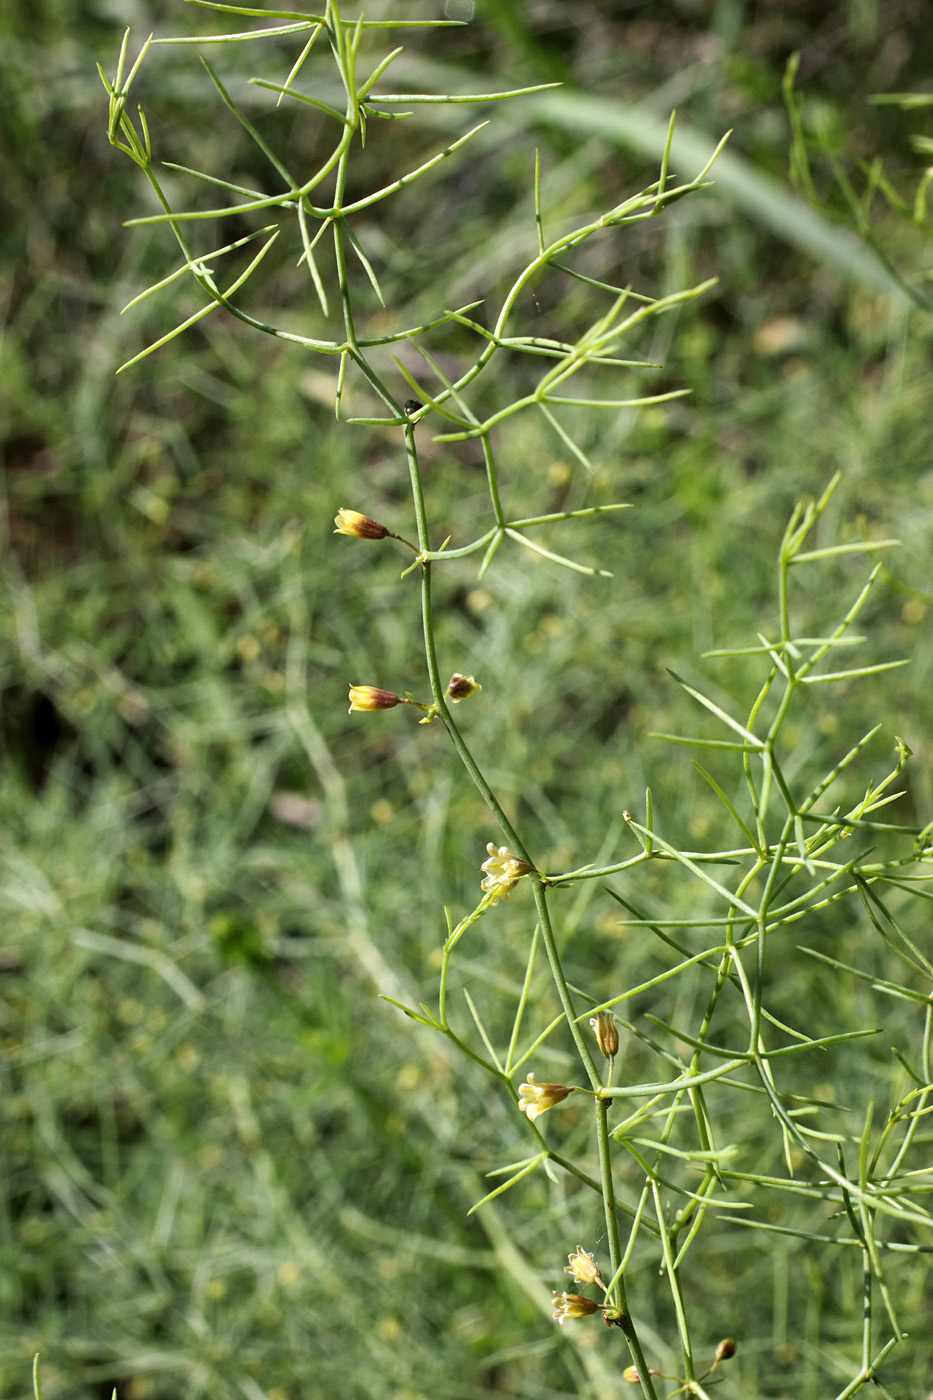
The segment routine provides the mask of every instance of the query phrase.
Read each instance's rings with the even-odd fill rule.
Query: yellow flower
[[[392,708],[403,702],[400,697],[393,693],[373,686],[351,686],[349,687],[350,713],[357,711],[372,711]]]
[[[341,508],[335,518],[335,532],[358,538],[373,539],[382,539],[391,533],[388,529],[370,517],[352,510]]]
[[[488,893],[494,893],[494,900],[509,896],[520,878],[529,873],[532,868],[528,863],[513,856],[505,846],[497,848],[491,842],[487,844],[488,859],[482,863],[482,870],[486,873],[481,885],[482,890]]]
[[[476,682],[473,676],[464,676],[459,673],[454,673],[447,686],[447,695],[455,704],[469,698],[482,690],[482,685]]]
[[[538,1116],[565,1099],[572,1092],[569,1087],[552,1083],[536,1084],[532,1073],[527,1075],[527,1082],[519,1085],[519,1110],[524,1113],[531,1122],[535,1121]]]
[[[590,1315],[600,1310],[597,1304],[584,1296],[565,1292],[559,1294],[554,1292],[553,1296],[554,1318],[561,1326],[568,1318],[575,1319]]]
[[[591,1284],[595,1283],[603,1286],[598,1267],[595,1263],[594,1257],[579,1245],[574,1253],[568,1255],[569,1265],[564,1271],[571,1275],[577,1283]]]

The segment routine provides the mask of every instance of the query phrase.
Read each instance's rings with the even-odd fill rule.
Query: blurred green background
[[[9,1],[0,24],[0,428],[3,442],[0,769],[0,1393],[25,1396],[36,1350],[48,1399],[269,1399],[415,1400],[619,1394],[620,1346],[548,1320],[565,1253],[597,1228],[592,1199],[537,1177],[469,1219],[487,1171],[527,1151],[518,1114],[376,995],[433,999],[447,903],[456,918],[475,904],[491,819],[463,781],[440,726],[420,729],[405,714],[347,715],[348,682],[427,692],[415,598],[394,551],[333,536],[334,511],[346,505],[413,532],[400,435],[333,421],[333,367],[216,315],[117,378],[114,370],[195,308],[183,286],[120,316],[123,304],[176,265],[169,237],[122,221],[152,211],[139,173],[109,147],[97,60],[112,74],[122,33],[222,33],[227,19],[177,3]],[[636,387],[692,389],[689,399],[579,424],[591,476],[541,426],[522,417],[500,447],[508,509],[528,515],[626,499],[635,510],[564,526],[545,543],[614,573],[586,579],[504,549],[482,582],[468,559],[437,574],[441,669],[476,674],[485,690],[464,721],[470,743],[546,868],[627,853],[621,810],[642,811],[648,782],[664,833],[697,847],[722,840],[720,811],[683,752],[647,736],[696,726],[668,665],[741,709],[758,688],[754,665],[700,658],[775,626],[775,551],[793,500],[845,472],[829,521],[836,538],[900,538],[866,619],[871,661],[910,656],[912,666],[815,702],[793,735],[797,767],[816,771],[881,719],[870,772],[885,772],[898,733],[916,752],[895,820],[925,822],[933,813],[929,244],[921,227],[874,198],[869,221],[881,258],[852,229],[839,172],[861,193],[876,157],[909,206],[929,158],[930,112],[871,103],[873,94],[929,90],[933,30],[920,0],[774,3],[449,0],[465,28],[404,34],[397,86],[485,90],[551,79],[562,89],[484,113],[492,122],[468,153],[379,211],[364,234],[393,314],[370,308],[371,326],[404,325],[481,296],[493,303],[533,250],[533,153],[540,148],[549,228],[598,211],[653,180],[671,107],[680,119],[675,171],[690,177],[731,127],[716,185],[652,223],[597,240],[583,270],[656,295],[718,275],[718,287],[631,346],[664,366]],[[723,1395],[825,1397],[857,1352],[858,1282],[781,1239],[721,1231],[690,1284],[710,1337],[740,1339]],[[261,170],[190,49],[154,53],[139,84],[158,156],[251,183]],[[600,888],[569,895],[561,914],[580,977],[640,978],[651,957]],[[432,445],[430,419],[420,433],[436,538],[486,528],[483,465],[472,444]],[[484,998],[520,980],[531,907],[520,896],[478,927],[465,964]],[[363,191],[433,151],[453,119],[425,108],[415,122],[379,125],[355,168]],[[586,293],[553,277],[519,307],[524,330],[569,338],[585,325]],[[316,119],[241,88],[264,132],[302,166],[322,150]],[[318,322],[306,288],[285,250],[270,265],[260,304],[302,330]],[[802,121],[813,152],[814,209],[790,180],[791,131],[780,85],[795,51]],[[864,566],[846,561],[803,585],[798,606],[819,625],[857,590]],[[287,73],[295,49],[273,44],[216,58],[230,75]],[[676,1340],[655,1278],[633,1288],[652,1347]],[[928,1345],[891,1360],[892,1392],[916,1398],[930,1384]],[[932,1324],[922,1264],[898,1265],[918,1337]],[[876,1084],[882,1112],[892,1092],[886,1045],[841,1073]],[[798,966],[788,974],[787,1003],[848,995]],[[334,81],[322,55],[306,71],[328,95]],[[407,17],[443,18],[441,4],[401,5]],[[351,382],[347,413],[371,406]],[[646,901],[679,897],[647,881]]]

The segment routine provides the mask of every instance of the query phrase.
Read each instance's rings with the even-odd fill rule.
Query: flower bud
[[[716,1350],[715,1361],[717,1365],[722,1361],[730,1359],[736,1354],[736,1341],[732,1338],[726,1338],[719,1342]]]
[[[397,694],[372,686],[351,686],[349,687],[350,713],[357,711],[372,711],[392,708],[403,702]]]
[[[619,1048],[619,1036],[615,1018],[610,1012],[602,1011],[595,1017],[591,1018],[589,1023],[595,1034],[600,1051],[607,1060],[614,1060]]]
[[[358,538],[373,539],[383,539],[392,532],[375,520],[363,514],[341,507],[335,518],[335,532]]]
[[[583,1296],[566,1292],[559,1294],[555,1292],[553,1296],[553,1302],[554,1310],[553,1317],[561,1326],[567,1318],[574,1319],[590,1315],[600,1310],[598,1304]]]

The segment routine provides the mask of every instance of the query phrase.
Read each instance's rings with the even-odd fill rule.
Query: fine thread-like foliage
[[[252,120],[213,64],[204,63],[218,98],[260,153],[269,184],[252,187],[175,165],[176,172],[225,192],[221,207],[176,207],[154,161],[149,122],[130,94],[154,48],[187,40],[148,40],[129,67],[127,34],[113,80],[102,73],[110,102],[108,138],[144,172],[161,210],[131,222],[169,225],[183,262],[135,297],[131,306],[188,276],[197,290],[198,307],[124,364],[125,370],[221,308],[248,327],[334,361],[333,402],[338,419],[346,398],[363,407],[349,422],[397,435],[407,463],[415,541],[354,509],[339,509],[337,532],[362,541],[393,539],[409,552],[396,603],[420,609],[425,659],[390,690],[369,683],[350,686],[351,711],[401,710],[390,720],[440,725],[495,824],[478,905],[456,920],[447,913],[437,997],[414,1005],[383,987],[385,998],[441,1040],[447,1061],[482,1071],[485,1095],[525,1113],[530,1155],[486,1171],[494,1185],[472,1203],[477,1214],[534,1174],[575,1183],[601,1203],[602,1235],[569,1256],[574,1292],[555,1293],[554,1318],[575,1328],[600,1315],[625,1336],[628,1380],[652,1400],[673,1385],[706,1400],[742,1341],[741,1319],[720,1338],[691,1304],[691,1273],[708,1229],[790,1236],[834,1260],[861,1297],[860,1335],[850,1341],[835,1397],[845,1400],[870,1385],[886,1397],[884,1361],[907,1336],[889,1259],[928,1250],[930,1175],[926,1123],[932,1087],[929,959],[914,929],[931,896],[933,823],[885,821],[911,754],[899,739],[893,764],[879,779],[865,766],[877,729],[843,740],[827,767],[799,744],[820,695],[900,667],[902,660],[847,661],[883,570],[830,573],[896,545],[890,538],[835,540],[825,529],[839,478],[795,509],[779,546],[774,605],[755,639],[727,638],[706,659],[753,680],[743,705],[723,686],[674,679],[706,715],[701,733],[657,736],[702,754],[694,766],[721,806],[724,839],[695,850],[646,793],[643,810],[606,813],[607,845],[582,867],[551,868],[538,827],[500,793],[493,754],[476,756],[461,715],[497,699],[448,654],[438,580],[448,566],[475,555],[483,578],[502,551],[513,548],[592,580],[610,571],[550,547],[556,527],[625,509],[624,501],[520,515],[510,512],[510,437],[533,418],[585,472],[594,470],[591,419],[677,400],[680,389],[640,392],[635,377],[657,367],[628,344],[711,288],[708,280],[657,297],[586,274],[572,259],[593,240],[652,220],[707,187],[720,146],[692,179],[677,182],[669,171],[673,121],[656,181],[598,214],[552,231],[536,166],[529,232],[533,252],[496,302],[449,306],[439,288],[432,312],[413,326],[391,327],[377,264],[357,226],[362,217],[462,153],[479,125],[367,194],[353,189],[354,156],[380,119],[421,103],[483,103],[533,94],[537,87],[485,94],[388,93],[378,89],[399,49],[373,61],[365,42],[392,22],[346,19],[332,0],[320,16],[262,15],[287,22],[262,33],[293,38],[298,50],[281,83],[264,77],[256,86],[307,109],[331,143],[311,175],[298,176]],[[435,515],[422,444],[430,424],[441,423],[433,442],[478,444],[486,480],[482,527],[471,539],[461,524],[479,511],[447,512],[447,539]],[[598,969],[571,901],[603,888],[621,910],[618,927],[650,948],[643,976]],[[253,287],[283,237],[306,273],[321,333],[312,335],[257,308]],[[845,1064],[851,1045],[880,1036],[878,1007],[887,997],[901,1002],[900,1041],[887,1064],[900,1086],[885,1117],[851,1080]],[[535,903],[514,978],[489,981],[467,950],[479,923],[502,919],[509,896]],[[525,333],[519,309],[540,278],[556,273],[590,297],[588,320],[564,336]],[[860,985],[872,999],[824,997],[800,1013],[792,994],[801,960],[826,973],[825,988]],[[319,95],[299,89],[308,54],[328,45],[340,87]],[[300,709],[301,664],[294,661],[294,717],[313,766],[328,771],[312,720]],[[196,247],[199,225],[235,219],[239,236]],[[553,1107],[573,1125],[558,1147],[537,1123]],[[859,935],[837,947],[830,916],[842,908]],[[833,576],[839,589],[814,609],[811,576]],[[198,991],[162,962],[157,968],[184,1001]],[[247,28],[221,37],[227,46],[260,37]],[[219,3],[207,7],[249,18],[258,12]],[[533,696],[533,713],[547,716],[548,694]],[[214,265],[229,256],[235,271],[221,279]],[[631,853],[613,855],[621,833]]]

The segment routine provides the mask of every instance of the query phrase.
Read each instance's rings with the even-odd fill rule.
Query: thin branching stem
[[[549,239],[542,156],[536,152],[527,244],[500,303],[478,313],[479,301],[451,310],[443,295],[412,325],[398,326],[383,310],[368,324],[366,306],[383,301],[378,253],[363,247],[360,219],[462,155],[486,123],[476,123],[429,155],[358,188],[353,179],[360,150],[395,106],[505,100],[537,89],[482,95],[378,92],[398,47],[370,63],[363,41],[392,22],[344,19],[335,0],[319,16],[278,15],[276,28],[213,36],[221,46],[273,35],[300,45],[279,83],[263,77],[250,90],[320,124],[322,158],[301,181],[206,63],[216,99],[259,153],[275,193],[176,164],[173,170],[223,193],[231,207],[175,211],[154,170],[149,121],[130,112],[128,94],[150,47],[148,40],[127,73],[128,33],[108,93],[107,137],[143,172],[161,211],[132,222],[167,224],[183,258],[130,304],[191,278],[199,305],[127,364],[132,365],[219,309],[259,332],[338,360],[335,412],[360,389],[366,400],[352,425],[369,425],[403,443],[417,543],[401,589],[418,585],[429,702],[421,683],[403,694],[353,686],[353,707],[394,709],[438,721],[506,844],[483,868],[504,864],[470,914],[446,916],[436,1012],[387,997],[482,1076],[531,1136],[531,1152],[488,1173],[497,1184],[472,1208],[485,1211],[537,1171],[563,1172],[601,1197],[611,1272],[580,1275],[606,1292],[567,1318],[601,1312],[624,1333],[645,1400],[658,1396],[636,1319],[636,1290],[657,1285],[631,1264],[647,1253],[666,1284],[682,1355],[679,1393],[710,1400],[704,1384],[726,1353],[706,1362],[705,1318],[690,1320],[691,1270],[714,1207],[752,1208],[766,1191],[796,1202],[830,1202],[841,1218],[837,1236],[736,1214],[745,1226],[861,1253],[862,1318],[843,1400],[869,1385],[887,1395],[877,1372],[903,1334],[882,1258],[928,1246],[883,1238],[893,1225],[929,1230],[931,1174],[922,1152],[933,1107],[933,1014],[929,993],[930,960],[902,911],[911,898],[930,899],[931,824],[885,821],[911,751],[899,739],[897,763],[848,790],[879,729],[838,748],[828,770],[801,759],[793,728],[815,687],[850,685],[900,665],[897,660],[837,669],[837,648],[866,642],[852,630],[883,570],[877,563],[835,622],[796,626],[799,570],[839,568],[893,546],[895,540],[821,539],[838,474],[819,497],[796,505],[779,545],[772,611],[751,642],[707,654],[761,667],[751,703],[681,680],[711,733],[659,737],[710,751],[710,766],[731,764],[735,782],[696,763],[726,830],[688,850],[649,788],[642,823],[620,807],[605,818],[605,837],[578,867],[549,874],[536,866],[524,817],[539,790],[530,780],[509,812],[468,745],[452,706],[456,693],[435,616],[435,572],[478,556],[484,578],[501,548],[536,566],[611,576],[553,548],[550,536],[597,515],[626,508],[621,502],[540,513],[541,501],[519,505],[507,430],[529,409],[570,461],[592,470],[599,449],[577,435],[577,419],[666,403],[684,391],[637,392],[631,372],[656,367],[625,341],[703,294],[710,281],[656,298],[573,266],[588,241],[660,216],[672,203],[706,187],[711,162],[692,180],[672,175],[672,118],[656,182]],[[799,935],[816,943],[820,919],[838,907],[852,909],[880,954],[896,960],[896,977],[841,950],[803,947],[812,967],[906,1006],[917,1024],[917,1043],[894,1049],[892,1107],[879,1128],[870,1109],[857,1126],[811,1086],[817,1057],[875,1035],[872,1026],[810,1025],[771,993]],[[436,442],[480,441],[489,503],[474,538],[442,539],[431,477],[423,476],[417,436],[441,425]],[[314,292],[310,312],[332,325],[312,338],[243,310],[241,293],[281,234],[291,235]],[[515,973],[488,978],[509,1014],[488,1016],[464,952],[477,932],[508,919],[499,896],[532,889],[536,918]],[[599,882],[612,877],[621,936],[644,939],[653,956],[634,976],[594,967],[582,942]],[[524,296],[542,275],[569,277],[593,306],[588,325],[544,337],[520,334],[514,324]],[[272,209],[278,221],[197,257],[185,225]],[[593,1105],[592,1126],[557,1151],[535,1118],[568,1098]],[[747,1111],[773,1154],[758,1170],[730,1171],[734,1126]],[[560,1084],[514,1083],[519,1070],[565,1057],[571,1042],[579,1069]],[[319,57],[334,63],[344,97],[303,93],[295,85]],[[787,70],[797,174],[809,185],[804,128]],[[517,355],[535,376],[510,396],[508,367]],[[227,256],[247,263],[218,282],[213,263]],[[867,216],[846,175],[839,182],[869,234]],[[626,1007],[607,1050],[605,1014]],[[331,311],[326,286],[336,276],[340,307]],[[879,1320],[885,1318],[894,1336],[878,1349]],[[884,172],[873,170],[869,192],[886,191]],[[630,854],[617,858],[619,831],[628,829]],[[722,1198],[739,1183],[755,1202]],[[503,370],[494,394],[486,371],[494,361]],[[563,944],[575,934],[572,982]],[[398,535],[368,519],[372,539]],[[627,1061],[620,1034],[647,1064]],[[472,350],[450,355],[450,333]],[[272,13],[217,4],[245,17]],[[591,1020],[608,1069],[596,1061]]]

